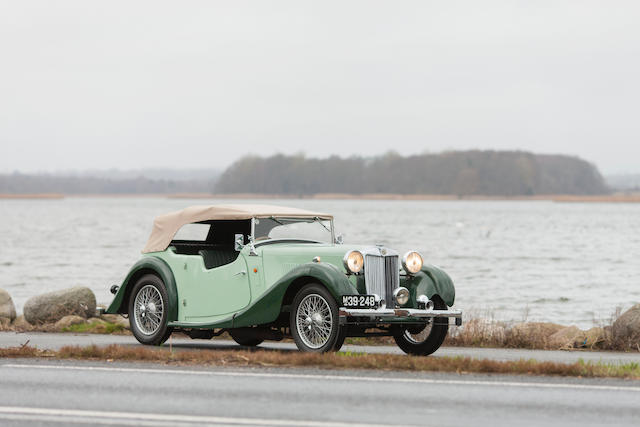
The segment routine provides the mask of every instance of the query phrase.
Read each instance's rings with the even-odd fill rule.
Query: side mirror
[[[244,245],[244,235],[242,234],[235,234],[234,239],[234,247],[236,251],[240,251],[243,249]]]
[[[344,239],[342,234],[337,234],[335,238],[335,243],[338,244],[343,244],[343,241]]]

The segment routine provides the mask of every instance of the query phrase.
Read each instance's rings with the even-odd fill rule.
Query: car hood
[[[351,250],[362,250],[373,247],[370,245],[344,245],[285,243],[282,243],[273,243],[265,245],[261,245],[256,248],[257,253],[262,256],[263,262],[263,266],[267,283],[275,281],[300,265],[308,263],[313,261],[315,257],[319,257],[322,263],[331,263],[346,274],[346,270],[343,265],[343,258],[346,253]]]

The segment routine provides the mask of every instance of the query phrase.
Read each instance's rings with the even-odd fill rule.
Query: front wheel
[[[400,328],[395,331],[393,336],[396,343],[405,353],[415,355],[421,355],[425,356],[433,353],[443,344],[448,332],[448,318],[433,318],[431,322],[423,326],[415,325]],[[445,310],[447,306],[441,301],[435,300],[435,309]]]
[[[141,277],[134,286],[130,295],[128,311],[129,315],[131,330],[136,339],[142,344],[151,345],[160,345],[168,339],[172,332],[172,328],[167,326],[168,310],[168,295],[163,282],[158,276],[152,274],[148,274]]]
[[[341,346],[344,339],[339,323],[338,306],[333,297],[323,286],[316,284],[309,284],[302,288],[294,298],[290,319],[290,327],[293,338],[299,350],[306,352],[325,352],[334,351]]]

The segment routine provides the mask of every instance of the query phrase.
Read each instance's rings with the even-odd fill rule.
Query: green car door
[[[178,294],[179,312],[179,320],[200,322],[213,317],[232,314],[244,308],[250,303],[251,297],[249,282],[249,273],[244,255],[239,253],[235,260],[227,264],[208,268],[202,255],[185,255],[169,252],[165,254],[175,276]]]

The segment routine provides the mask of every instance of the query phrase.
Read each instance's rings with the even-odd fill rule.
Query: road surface
[[[640,363],[640,353],[577,351],[553,351],[539,350],[443,347],[436,352],[434,356],[463,356],[483,359],[506,360],[535,359],[541,361],[549,361],[567,363],[572,363],[580,359],[587,361],[613,363]],[[140,345],[132,335],[115,335],[52,333],[26,333],[0,332],[0,348],[22,345],[28,341],[30,346],[35,346],[42,349],[58,349],[63,346],[70,345],[86,346],[93,344],[102,346],[111,344],[130,345]],[[226,349],[239,348],[235,342],[224,340],[193,340],[189,338],[180,338],[172,337],[172,346],[177,349]],[[401,350],[395,346],[357,346],[344,345],[342,351],[377,353],[403,354]],[[293,343],[270,342],[265,342],[258,348],[298,351]]]
[[[447,426],[544,426],[637,425],[640,418],[640,383],[620,380],[595,380],[537,377],[465,375],[380,371],[340,371],[301,369],[242,369],[169,367],[162,365],[16,359],[2,359],[0,363],[0,426],[81,425],[192,426],[196,425],[325,426],[392,425]]]

